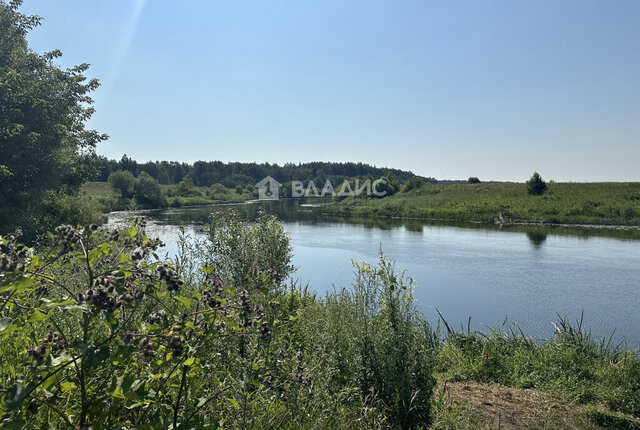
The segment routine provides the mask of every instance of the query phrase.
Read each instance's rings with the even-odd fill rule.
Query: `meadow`
[[[191,185],[188,190],[180,192],[176,185],[159,185],[162,195],[161,202],[157,204],[151,204],[139,200],[134,197],[124,198],[119,192],[115,191],[109,182],[87,182],[80,188],[80,197],[85,198],[103,208],[103,213],[115,210],[126,210],[147,208],[194,206],[227,203],[238,203],[257,198],[257,192],[253,186],[236,187],[230,188],[226,187],[221,184],[215,184],[209,187]]]
[[[640,226],[640,183],[559,183],[549,182],[547,191],[541,195],[529,195],[524,183],[493,183],[441,185],[425,183],[416,188],[378,199],[350,197],[327,206],[324,211],[334,215],[368,217],[393,217],[416,218],[428,220],[467,221],[486,223],[510,224],[517,223],[578,224]]]

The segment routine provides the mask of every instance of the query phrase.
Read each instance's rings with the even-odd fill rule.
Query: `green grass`
[[[166,201],[165,207],[199,206],[206,205],[224,203],[237,203],[246,201],[256,197],[254,191],[244,188],[240,194],[235,189],[220,187],[214,195],[210,188],[194,186],[189,194],[185,196],[176,194],[176,185],[161,185],[161,189]],[[83,185],[81,189],[81,195],[86,198],[92,203],[101,207],[103,212],[108,212],[116,210],[125,210],[132,209],[149,208],[148,206],[142,205],[134,199],[122,198],[118,192],[114,191],[109,182],[88,182]]]
[[[117,194],[108,182],[88,182],[83,185],[81,189],[82,192],[86,192],[88,194],[100,196],[117,196]]]
[[[578,325],[572,326],[563,320],[559,321],[554,337],[544,342],[534,342],[520,333],[497,330],[489,334],[471,332],[465,333],[450,333],[440,346],[437,356],[437,369],[442,379],[455,381],[470,380],[486,383],[492,382],[511,387],[533,389],[555,394],[563,402],[596,406],[606,406],[609,410],[627,414],[632,417],[640,418],[640,358],[637,351],[611,345],[605,340],[598,341]]]
[[[563,224],[640,225],[640,183],[549,183],[549,190],[541,196],[534,196],[527,194],[525,185],[520,183],[483,183],[475,184],[437,185],[427,184],[417,189],[378,199],[358,198],[349,198],[332,204],[325,208],[329,214],[368,217],[398,217],[440,220],[473,221],[487,223],[540,223]]]

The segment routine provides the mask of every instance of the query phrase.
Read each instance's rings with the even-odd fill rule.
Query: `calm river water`
[[[297,200],[228,206],[253,218],[259,208],[278,215],[291,237],[294,252],[295,278],[321,294],[335,287],[349,286],[353,277],[351,260],[377,261],[379,248],[417,283],[415,294],[419,309],[434,323],[438,321],[436,307],[453,328],[466,327],[470,316],[472,329],[486,330],[502,325],[507,318],[509,326],[516,322],[527,335],[545,339],[553,334],[553,324],[560,314],[574,322],[584,313],[584,326],[598,337],[615,333],[616,341],[626,341],[628,346],[638,347],[640,342],[640,232],[631,232],[533,227],[513,227],[506,229],[483,225],[428,224],[421,221],[337,219],[321,215],[321,209],[302,205]],[[183,226],[192,234],[201,236],[209,215],[222,207],[197,207],[144,212],[150,218],[148,233],[159,237],[167,243],[166,252],[174,253],[179,226]],[[110,223],[115,224],[126,223],[135,214],[119,212],[110,214]]]

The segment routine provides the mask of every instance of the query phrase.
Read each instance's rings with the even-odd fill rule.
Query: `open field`
[[[351,197],[327,206],[326,211],[334,215],[345,215],[365,217],[399,217],[441,220],[474,221],[486,223],[523,223],[640,225],[640,183],[549,183],[549,190],[541,196],[528,195],[525,185],[520,183],[482,183],[475,184],[439,185],[425,184],[419,188],[378,199],[355,198]]]

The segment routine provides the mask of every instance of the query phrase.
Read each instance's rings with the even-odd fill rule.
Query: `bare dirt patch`
[[[565,430],[582,429],[598,429],[602,428],[591,423],[582,407],[563,403],[537,391],[516,389],[496,384],[483,384],[471,381],[449,382],[440,385],[439,389],[445,391],[445,395],[450,401],[470,406],[476,416],[485,428],[510,430],[515,429],[561,429]]]

